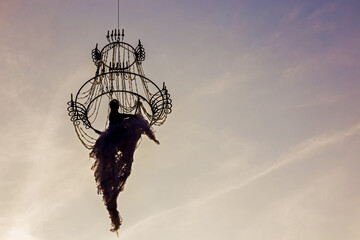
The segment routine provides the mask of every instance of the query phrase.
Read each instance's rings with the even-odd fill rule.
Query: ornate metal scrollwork
[[[146,56],[144,47],[143,46],[141,43],[140,39],[137,48],[136,46],[135,52],[137,61],[141,62],[145,60],[145,56]]]
[[[153,124],[157,125],[161,125],[166,119],[167,115],[171,113],[172,109],[172,101],[170,98],[170,94],[169,94],[167,89],[166,88],[165,83],[163,83],[163,89],[158,92],[154,94],[150,100],[150,104],[152,107],[154,116],[154,120]]]
[[[68,113],[75,128],[77,134],[84,146],[90,149],[93,145],[99,133],[107,127],[108,111],[108,104],[112,99],[116,99],[120,102],[120,107],[119,111],[130,114],[142,114],[153,125],[162,125],[166,119],[167,115],[171,113],[172,103],[164,82],[162,90],[153,82],[149,78],[145,77],[141,62],[145,60],[145,50],[139,39],[138,47],[134,48],[129,44],[123,41],[124,37],[124,30],[116,29],[108,32],[106,37],[109,43],[100,50],[98,48],[98,43],[92,51],[92,59],[97,67],[95,76],[83,84],[73,99],[73,94],[68,104]]]
[[[74,125],[78,125],[82,122],[85,127],[86,128],[91,128],[91,125],[89,121],[88,122],[86,107],[80,103],[78,102],[73,101],[72,96],[71,99],[68,103],[69,107],[67,108],[68,112],[69,117],[70,115],[70,120],[72,121]]]
[[[92,50],[92,57],[93,61],[97,67],[99,64],[100,59],[101,61],[101,53],[98,49],[98,45],[97,43],[95,49]]]

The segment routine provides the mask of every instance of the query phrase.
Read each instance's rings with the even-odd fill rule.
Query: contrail
[[[278,169],[295,162],[299,161],[316,152],[330,145],[343,141],[347,138],[359,133],[360,129],[360,122],[348,130],[336,133],[332,135],[322,135],[313,137],[306,140],[298,144],[294,147],[286,154],[279,159],[276,163],[263,171],[245,180],[239,184],[234,186],[230,186],[200,199],[194,200],[185,204],[169,209],[163,211],[142,220],[130,227],[126,229],[121,233],[128,236],[134,230],[138,227],[147,223],[151,222],[156,219],[162,216],[169,214],[178,210],[190,207],[196,207],[201,205],[213,199],[231,192],[242,188],[262,177],[269,174]]]

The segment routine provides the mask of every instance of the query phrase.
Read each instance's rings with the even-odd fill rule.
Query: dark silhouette
[[[119,102],[115,99],[114,99],[109,103],[111,111],[109,115],[109,124],[119,124],[126,118],[133,118],[137,115],[127,114],[120,113],[118,112],[119,106]]]
[[[110,103],[109,126],[106,131],[102,133],[96,142],[89,156],[96,159],[92,167],[97,185],[98,193],[102,195],[104,203],[106,206],[109,213],[113,228],[110,230],[117,232],[122,222],[122,220],[117,209],[117,198],[119,194],[124,188],[125,183],[131,172],[134,152],[137,146],[137,143],[142,134],[146,134],[150,139],[159,144],[149,123],[140,115],[123,114],[118,112],[119,106],[119,102],[113,99]]]

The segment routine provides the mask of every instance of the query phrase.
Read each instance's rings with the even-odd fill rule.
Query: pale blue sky
[[[117,202],[124,221],[119,233],[123,240],[159,239],[197,239],[301,240],[305,239],[328,240],[354,240],[360,238],[359,183],[360,101],[360,54],[359,1],[120,1],[120,27],[125,29],[125,40],[134,45],[141,39],[147,54],[143,67],[147,77],[159,84],[166,82],[174,103],[173,111],[163,126],[154,128],[161,145],[157,146],[144,137],[136,153],[133,171]],[[96,70],[91,60],[91,51],[97,43],[104,45],[107,30],[117,27],[117,1],[43,1],[5,1],[0,2],[0,30],[1,120],[0,157],[0,239],[8,240],[83,239],[115,239],[116,235],[109,231],[110,221],[101,199],[97,194],[87,150],[79,142],[67,115],[66,104],[70,97]]]

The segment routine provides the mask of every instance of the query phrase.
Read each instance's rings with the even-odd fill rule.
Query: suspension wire
[[[118,30],[119,28],[119,0],[118,1]]]

